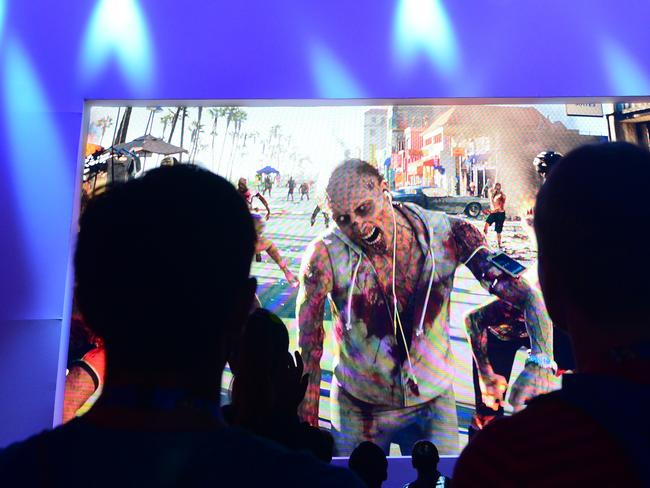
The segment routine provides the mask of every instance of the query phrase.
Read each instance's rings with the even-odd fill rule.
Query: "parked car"
[[[393,200],[399,202],[409,202],[414,203],[428,210],[442,211],[451,214],[456,214],[465,213],[467,216],[475,218],[480,216],[484,210],[489,210],[489,199],[481,197],[467,196],[451,196],[446,193],[444,189],[438,188],[417,186],[419,187],[408,187],[395,190],[392,192]]]

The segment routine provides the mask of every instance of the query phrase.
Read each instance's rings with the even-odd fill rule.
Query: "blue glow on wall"
[[[639,62],[624,48],[617,42],[611,39],[605,39],[603,42],[603,56],[604,68],[608,76],[613,92],[620,93],[630,96],[646,96],[650,94],[650,79]]]
[[[0,43],[2,42],[2,38],[4,27],[5,16],[6,10],[6,4],[5,0],[0,0]]]
[[[51,280],[58,282],[61,271],[66,269],[65,263],[52,259],[51,252],[67,249],[67,242],[61,242],[60,220],[53,215],[67,216],[71,215],[72,190],[70,170],[75,157],[64,150],[55,117],[37,73],[30,60],[28,54],[18,41],[10,38],[5,44],[5,55],[2,70],[3,121],[8,146],[5,150],[8,156],[6,164],[15,192],[19,227],[29,261],[28,265],[32,275],[39,277],[30,286],[30,304],[41,304],[51,302]]]
[[[395,14],[394,37],[394,43],[396,63],[403,68],[409,68],[421,60],[424,54],[440,73],[448,76],[453,74],[460,65],[458,48],[452,22],[447,13],[441,0],[400,0]]]
[[[318,43],[313,43],[310,53],[312,73],[318,96],[324,98],[364,98],[363,91],[354,78],[343,64],[329,49]]]
[[[87,82],[93,81],[98,75],[110,75],[111,60],[116,61],[122,75],[136,93],[144,95],[144,91],[151,87],[154,70],[154,53],[145,18],[136,0],[99,0],[90,19],[83,41],[80,68],[80,77]]]

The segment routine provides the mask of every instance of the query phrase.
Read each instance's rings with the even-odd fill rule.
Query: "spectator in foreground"
[[[104,340],[106,351],[106,377],[102,395],[86,415],[0,451],[0,483],[4,486],[141,486],[145,487],[226,486],[357,486],[352,475],[225,425],[220,415],[219,398],[222,370],[248,315],[256,285],[249,272],[255,245],[255,230],[244,200],[226,180],[194,166],[183,165],[154,169],[141,178],[127,182],[90,201],[82,217],[75,258],[78,306],[89,328]]]
[[[325,462],[331,461],[333,446],[325,433],[319,429],[299,420],[297,409],[304,396],[307,385],[307,376],[303,374],[303,363],[300,355],[297,351],[294,358],[289,352],[289,336],[287,328],[279,317],[265,309],[260,308],[254,311],[249,317],[237,355],[230,363],[234,375],[232,391],[232,403],[223,407],[224,417],[229,424],[241,427],[255,434],[275,441],[290,449],[307,451]]]
[[[368,488],[380,488],[388,476],[388,464],[386,456],[382,449],[377,445],[369,441],[363,441],[353,451],[350,456],[348,464],[349,468],[363,480]]]
[[[438,472],[439,454],[435,445],[429,441],[422,440],[415,443],[412,452],[412,465],[418,474],[417,479],[412,482],[407,484],[404,488],[446,488],[450,486],[452,480]]]
[[[650,152],[627,143],[610,143],[579,148],[566,155],[550,173],[538,196],[534,221],[539,249],[539,279],[549,313],[555,325],[568,331],[573,343],[578,373],[564,376],[562,389],[534,399],[524,411],[488,425],[462,453],[454,472],[454,486],[649,486],[650,433],[646,410],[650,394],[650,319],[647,302],[650,291],[650,261],[647,257],[647,241],[637,233],[647,224],[647,183],[650,179]],[[614,169],[621,175],[634,175],[627,179],[625,191],[602,192],[601,177]],[[604,222],[616,222],[616,232],[603,228]]]

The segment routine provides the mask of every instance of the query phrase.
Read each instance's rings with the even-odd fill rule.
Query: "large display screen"
[[[434,437],[441,453],[454,453],[467,442],[467,435],[512,407],[492,404],[481,395],[481,374],[473,373],[473,357],[489,361],[495,373],[511,386],[524,366],[530,330],[550,322],[541,304],[532,320],[531,313],[495,296],[495,282],[482,280],[480,270],[489,256],[501,251],[527,269],[520,277],[541,303],[536,276],[536,247],[531,227],[534,198],[544,179],[543,164],[580,145],[610,140],[614,104],[480,104],[446,105],[228,106],[215,102],[200,106],[152,104],[148,106],[92,105],[90,111],[82,184],[84,200],[111,181],[127,181],[163,164],[196,164],[248,189],[252,211],[268,219],[259,231],[266,245],[257,256],[250,272],[257,278],[259,303],[282,318],[289,330],[292,350],[301,349],[306,360],[318,341],[321,320],[325,331],[320,382],[309,390],[320,427],[335,430],[340,455],[385,416],[394,432],[405,431],[382,439],[393,455],[406,452],[404,439]],[[102,389],[104,361],[102,340],[88,333],[81,316],[73,315],[65,412],[65,421],[86,411]],[[573,368],[569,344],[556,333],[554,360],[562,371]],[[336,285],[324,290],[309,284],[306,274],[321,266]],[[73,373],[80,363],[93,382],[75,383]],[[225,371],[222,397],[227,404],[231,374]],[[388,191],[371,198],[375,185]],[[329,255],[330,264],[319,258],[318,251]],[[385,246],[393,234],[394,248]]]

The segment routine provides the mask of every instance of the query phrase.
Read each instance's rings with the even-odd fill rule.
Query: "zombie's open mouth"
[[[362,240],[369,245],[376,245],[379,240],[381,236],[381,232],[379,228],[377,227],[373,227],[372,231],[368,234],[362,236]]]

